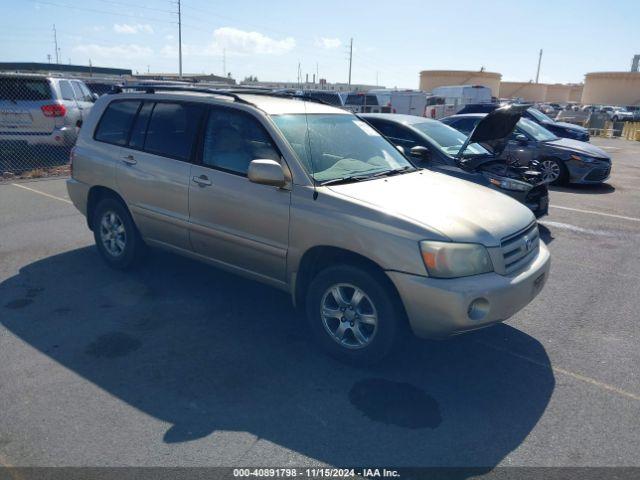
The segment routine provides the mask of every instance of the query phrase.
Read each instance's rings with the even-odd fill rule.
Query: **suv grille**
[[[501,247],[504,263],[505,273],[508,274],[512,273],[524,266],[535,256],[539,248],[539,244],[540,240],[537,223],[533,223],[528,227],[520,232],[502,239],[501,243]]]

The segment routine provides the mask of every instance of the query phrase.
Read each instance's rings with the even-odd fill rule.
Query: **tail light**
[[[41,109],[45,117],[62,117],[66,115],[66,109],[64,105],[60,104],[50,104],[48,105],[42,105]]]
[[[76,151],[76,146],[74,146],[70,151],[69,160],[70,176],[73,177],[73,162],[75,157]]]

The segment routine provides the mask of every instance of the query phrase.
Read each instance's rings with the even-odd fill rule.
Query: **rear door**
[[[80,119],[85,119],[93,105],[93,103],[91,95],[82,82],[73,80],[71,82],[80,116]]]
[[[46,78],[30,77],[16,77],[6,76],[0,78],[0,136],[5,139],[25,140],[24,135],[48,135],[52,133],[61,118],[52,114],[46,107],[55,103],[55,98],[50,81]]]
[[[198,164],[192,166],[189,193],[191,232],[191,241],[194,251],[219,262],[223,265],[261,278],[283,283],[285,279],[289,224],[290,190],[252,183],[247,177],[249,163],[255,159],[272,159],[285,165],[271,137],[257,118],[245,111],[224,107],[211,107],[204,129]]]
[[[130,210],[143,237],[149,240],[186,250],[190,249],[188,234],[188,219],[189,215],[188,200],[189,177],[196,136],[198,132],[204,108],[201,104],[175,101],[164,101],[152,102],[139,102],[126,141],[126,147],[118,150],[116,179],[119,191],[129,206]]]

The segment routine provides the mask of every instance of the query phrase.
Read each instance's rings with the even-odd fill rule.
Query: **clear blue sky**
[[[632,55],[640,52],[640,0],[541,0],[429,1],[407,0],[388,1],[330,0],[308,2],[284,0],[182,0],[184,73],[222,73],[224,51],[227,70],[237,79],[256,74],[260,80],[296,80],[299,61],[303,74],[317,71],[330,81],[347,81],[347,48],[350,37],[354,38],[353,83],[375,83],[378,75],[380,85],[417,88],[419,70],[427,69],[484,69],[502,73],[505,80],[529,80],[535,76],[538,49],[544,49],[541,80],[548,82],[581,82],[586,71],[629,70]],[[123,0],[0,0],[3,6],[0,21],[0,61],[47,61],[47,54],[54,56],[52,24],[57,26],[61,62],[83,64],[129,68],[139,71],[177,71],[177,2],[168,0],[127,1]]]

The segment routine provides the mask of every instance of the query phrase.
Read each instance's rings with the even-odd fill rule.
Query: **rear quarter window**
[[[130,129],[137,112],[141,104],[141,101],[113,101],[105,110],[100,120],[94,136],[95,140],[112,144],[124,146],[127,144]]]
[[[11,78],[0,78],[0,100],[25,101],[40,101],[52,99],[52,93],[49,81],[45,79]]]

